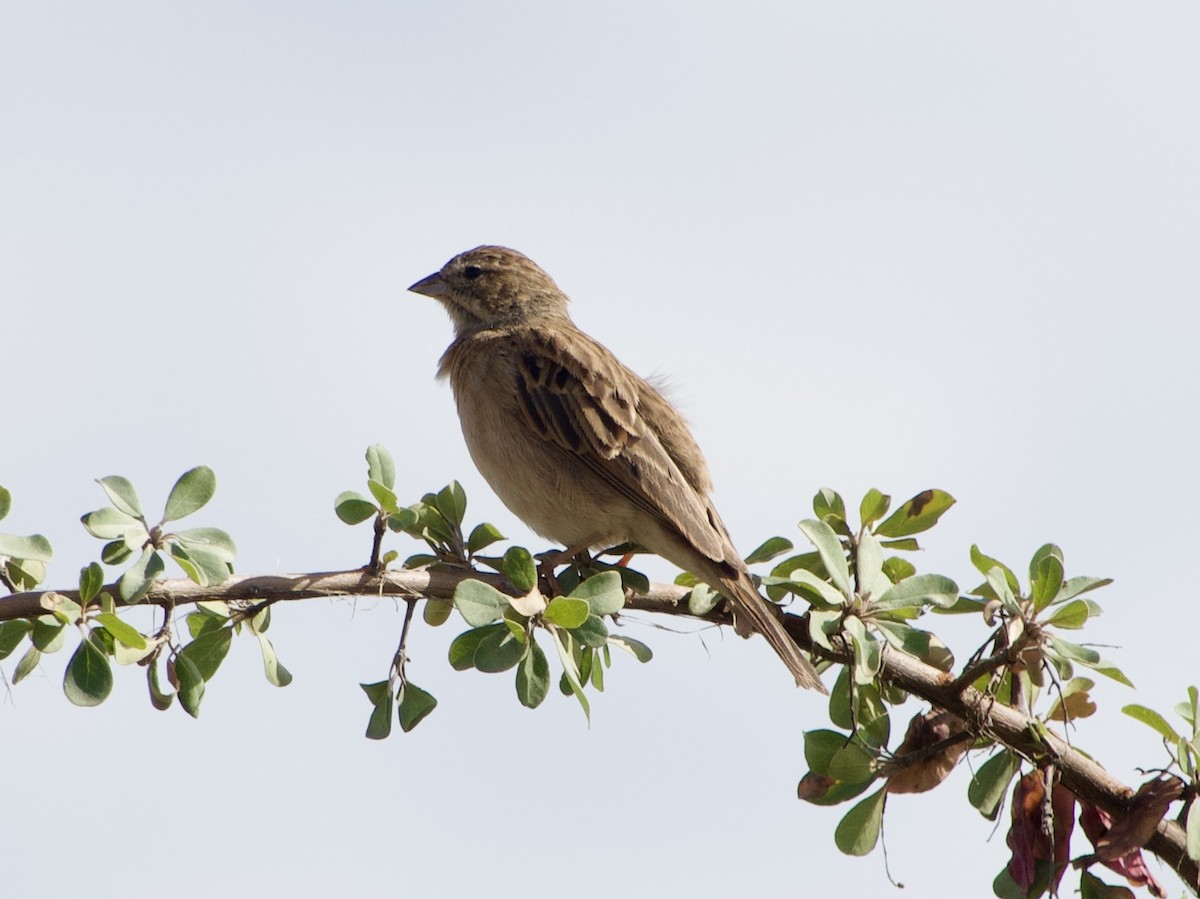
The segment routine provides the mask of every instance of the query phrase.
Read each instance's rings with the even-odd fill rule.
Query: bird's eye
[[[479,266],[473,265],[469,265],[464,268],[463,275],[467,280],[472,281],[478,278],[483,273],[483,269]]]

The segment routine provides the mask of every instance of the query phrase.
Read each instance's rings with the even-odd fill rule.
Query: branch
[[[1078,796],[1119,817],[1127,812],[1133,790],[1106,772],[1101,766],[1037,724],[1036,720],[958,681],[951,675],[897,651],[885,651],[880,677],[962,719],[972,733],[993,739],[1029,760],[1053,757],[1063,783]],[[209,600],[284,601],[343,596],[451,599],[458,582],[468,578],[484,580],[504,590],[504,578],[482,572],[437,570],[389,571],[377,576],[367,569],[307,574],[233,577],[218,587],[202,587],[185,578],[157,582],[141,602],[169,608]],[[1168,864],[1192,890],[1200,889],[1200,865],[1187,856],[1185,830],[1177,821],[1163,819],[1146,848]],[[688,589],[674,585],[654,584],[647,593],[635,595],[626,602],[627,609],[691,617],[684,601]],[[0,599],[0,621],[35,617],[45,613],[42,598],[53,592],[79,601],[78,590],[19,593]],[[804,617],[785,613],[785,627],[801,647],[838,664],[851,664],[850,653],[813,648]],[[720,605],[702,619],[723,624],[733,623]]]

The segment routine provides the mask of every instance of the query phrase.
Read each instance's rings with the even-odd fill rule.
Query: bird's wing
[[[583,463],[614,489],[676,531],[709,558],[720,563],[736,556],[703,488],[707,488],[707,476],[702,457],[679,414],[648,385],[618,362],[606,348],[575,329],[567,338],[553,332],[536,331],[525,332],[514,346],[517,387],[521,410],[531,431]],[[640,411],[649,390],[652,416],[667,419],[657,429]]]

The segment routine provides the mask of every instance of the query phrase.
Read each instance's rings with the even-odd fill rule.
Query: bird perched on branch
[[[456,337],[439,361],[438,376],[450,379],[467,445],[477,467],[505,505],[539,535],[563,544],[569,554],[630,541],[697,575],[732,602],[736,621],[764,635],[801,686],[825,691],[813,666],[785,630],[775,607],[759,595],[708,495],[711,485],[706,463],[682,417],[655,388],[621,364],[610,351],[576,327],[568,315],[568,298],[542,269],[521,253],[503,247],[481,246],[458,255],[409,290],[440,300],[452,319]]]

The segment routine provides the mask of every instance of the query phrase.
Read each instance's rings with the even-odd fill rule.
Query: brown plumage
[[[548,275],[524,255],[502,247],[482,246],[461,254],[409,289],[440,300],[454,322],[456,338],[441,358],[438,375],[451,381],[466,442],[477,467],[504,503],[537,533],[574,551],[632,541],[690,571],[729,598],[737,615],[766,637],[801,686],[825,691],[814,669],[781,624],[776,609],[759,595],[708,495],[711,486],[706,463],[681,416],[654,387],[622,365],[607,349],[574,326],[567,312],[567,298]]]

